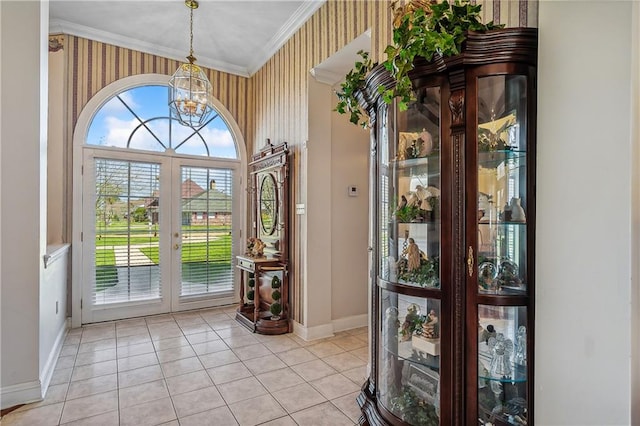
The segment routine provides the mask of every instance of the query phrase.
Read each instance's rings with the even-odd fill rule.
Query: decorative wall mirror
[[[288,258],[288,181],[289,169],[287,143],[272,145],[267,139],[267,146],[258,153],[253,156],[250,168],[252,190],[252,221],[254,236],[265,242],[264,255],[276,257],[286,262]]]

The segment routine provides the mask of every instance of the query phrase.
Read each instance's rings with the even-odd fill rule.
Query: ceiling
[[[256,72],[311,16],[327,0],[200,0],[199,8],[194,11],[193,46],[198,65],[246,77]],[[51,0],[49,4],[50,12],[50,34],[65,33],[177,60],[184,61],[189,52],[189,9],[182,0],[133,1],[129,0],[75,0],[71,1]]]

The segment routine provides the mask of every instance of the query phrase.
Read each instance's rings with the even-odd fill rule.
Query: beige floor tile
[[[329,426],[353,426],[353,422],[331,403],[327,402],[292,414],[293,419],[300,425]]]
[[[199,358],[205,368],[211,368],[229,364],[232,363],[239,362],[240,360],[235,354],[232,350],[226,350],[218,352],[199,356]]]
[[[226,405],[221,407],[211,410],[185,417],[180,417],[180,426],[237,426],[238,424],[228,407]]]
[[[119,346],[117,349],[117,358],[125,358],[133,356],[138,355],[149,353],[153,353],[155,350],[153,343],[151,341],[142,343],[123,346]]]
[[[259,343],[257,339],[253,336],[249,335],[232,335],[223,339],[226,344],[231,348],[238,348],[253,345]]]
[[[206,411],[226,405],[220,393],[214,385],[209,387],[200,389],[178,395],[172,396],[174,407],[178,418],[180,418]]]
[[[65,426],[119,426],[119,414],[118,410],[114,410],[106,413],[100,414],[96,416],[89,417],[63,424]]]
[[[160,364],[165,378],[169,377],[176,376],[199,370],[203,370],[204,368],[197,357],[190,357],[192,358],[187,358]]]
[[[156,425],[176,419],[176,415],[170,398],[166,398],[128,407],[120,410],[120,426],[137,426]]]
[[[68,334],[65,338],[64,342],[62,343],[65,345],[76,345],[80,344],[81,340],[81,332],[80,334],[76,334],[72,335]]]
[[[289,416],[285,416],[262,424],[261,426],[298,426],[296,422]]]
[[[148,317],[145,317],[145,320],[148,325],[153,324],[165,323],[166,322],[175,323],[175,321],[172,315],[170,314],[162,314],[160,315],[156,315]]]
[[[157,352],[158,360],[162,363],[192,357],[197,355],[190,346],[180,346],[180,347],[163,350]]]
[[[336,370],[331,367],[318,358],[317,360],[295,365],[291,367],[292,369],[307,381],[312,381],[324,377],[335,374]]]
[[[276,355],[288,365],[291,366],[319,359],[315,355],[310,352],[305,348],[300,347],[300,348],[278,353]]]
[[[148,334],[148,329],[146,324],[134,326],[124,327],[118,327],[116,331],[116,338],[118,339],[129,336],[137,335],[141,335]]]
[[[286,410],[290,413],[296,412],[327,401],[328,400],[308,383],[304,383],[294,387],[281,390],[273,393],[273,395]]]
[[[56,368],[53,373],[50,382],[50,386],[59,384],[68,383],[70,380],[73,372],[73,368],[60,369]]]
[[[129,371],[118,373],[118,379],[119,387],[122,388],[136,385],[161,379],[163,378],[163,374],[159,365],[154,365]]]
[[[60,356],[73,356],[77,355],[79,346],[79,344],[64,344],[61,350]]]
[[[283,352],[299,348],[301,347],[297,342],[290,338],[285,335],[280,336],[270,336],[269,335],[270,339],[261,342],[271,351],[275,353]]]
[[[157,380],[150,382],[125,388],[119,389],[119,405],[120,409],[168,397],[169,393],[166,384],[164,380]]]
[[[116,330],[123,328],[135,327],[140,326],[146,326],[147,324],[145,318],[131,318],[133,319],[128,319],[116,321],[115,326],[116,326]]]
[[[368,377],[367,374],[367,368],[366,363],[365,365],[341,372],[345,376],[351,380],[355,383],[360,386],[365,382]]]
[[[149,353],[145,354],[137,355],[131,357],[123,358],[117,360],[118,370],[120,372],[122,372],[153,365],[159,364],[157,355],[154,353]]]
[[[31,426],[35,425],[42,426],[53,426],[59,423],[64,404],[62,403],[58,403],[21,411],[14,411],[3,417],[1,422],[3,426]]]
[[[152,324],[148,326],[150,335],[153,341],[158,340],[167,339],[173,337],[179,337],[183,336],[182,331],[176,323],[162,323],[158,324]]]
[[[354,424],[357,423],[359,418],[361,414],[361,410],[356,401],[356,399],[360,392],[354,392],[330,401],[334,405],[348,417],[351,419]]]
[[[72,382],[110,374],[117,373],[117,365],[115,360],[108,360],[110,361],[105,361],[87,365],[74,367],[71,379]]]
[[[118,402],[117,391],[112,391],[98,394],[76,399],[65,402],[64,409],[63,408],[61,423],[66,423],[94,416],[118,409]]]
[[[320,343],[313,345],[307,347],[308,350],[315,355],[321,358],[334,355],[345,351],[337,345],[329,341],[325,341]]]
[[[171,396],[211,386],[214,384],[206,371],[202,370],[186,374],[167,378],[166,381]]]
[[[184,335],[198,334],[203,333],[209,331],[213,331],[210,326],[206,323],[202,322],[204,323],[200,324],[180,325],[181,328]]]
[[[179,336],[177,337],[171,337],[166,339],[156,340],[153,341],[153,344],[156,350],[159,351],[189,345],[189,341],[183,336]]]
[[[267,390],[262,385],[255,377],[250,377],[219,385],[218,389],[223,397],[227,404],[230,404],[266,394],[267,394]]]
[[[268,421],[285,416],[287,414],[277,401],[270,395],[265,395],[232,404],[229,407],[232,412],[241,426],[251,426],[261,424]]]
[[[351,335],[349,335],[342,337],[334,339],[330,341],[346,351],[350,351],[366,346],[366,342]]]
[[[253,333],[243,327],[230,327],[232,328],[220,329],[215,331],[222,339],[232,336],[253,336]]]
[[[186,335],[186,338],[190,344],[197,344],[215,340],[220,340],[220,336],[215,332],[213,330],[209,330],[209,331]]]
[[[325,377],[309,382],[312,386],[328,399],[334,399],[359,390],[360,388],[356,384],[341,374],[337,374]]]
[[[140,334],[121,337],[117,337],[117,347],[129,346],[134,345],[138,345],[138,344],[151,342],[151,338],[149,334],[145,333],[146,334]]]
[[[239,327],[239,323],[236,321],[229,318],[230,319],[220,321],[216,321],[210,322],[208,323],[214,331],[216,331],[230,328]]]
[[[74,367],[76,359],[76,355],[71,355],[73,356],[59,356],[56,363],[55,368],[61,368],[61,369]]]
[[[366,364],[364,361],[350,353],[346,352],[326,357],[322,360],[333,368],[338,371],[343,371],[348,370],[365,365]]]
[[[255,358],[244,361],[244,363],[251,372],[256,375],[288,367],[275,355],[268,355],[259,358]]]
[[[117,390],[118,385],[116,373],[111,374],[73,382],[69,385],[68,392],[66,396],[67,401],[96,394]]]
[[[365,346],[361,348],[348,352],[355,356],[366,362],[369,362],[369,350],[368,346]]]
[[[225,365],[208,369],[207,371],[215,384],[218,385],[232,381],[249,377],[252,375],[245,365],[241,362],[234,363]]]
[[[78,354],[85,352],[104,350],[111,349],[116,349],[116,338],[111,338],[109,339],[100,340],[86,343],[80,343],[78,351]]]
[[[101,340],[115,338],[116,334],[115,327],[108,327],[110,328],[90,329],[85,329],[82,334],[81,343],[87,343],[96,341]]]
[[[192,345],[193,350],[195,351],[197,355],[203,355],[207,354],[222,351],[230,348],[225,344],[223,340],[212,340],[214,341],[209,341]]]
[[[284,368],[278,370],[258,375],[256,377],[265,387],[268,391],[272,393],[276,391],[294,386],[305,382],[299,375],[289,368]]]
[[[116,359],[116,348],[111,348],[113,349],[100,350],[84,352],[77,355],[76,359],[75,366],[79,366],[97,363]]]
[[[234,353],[243,361],[255,358],[263,357],[268,355],[272,355],[272,353],[267,347],[260,343],[256,344],[233,349]]]

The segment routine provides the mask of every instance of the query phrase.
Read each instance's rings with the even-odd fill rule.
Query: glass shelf
[[[400,360],[424,366],[437,371],[440,369],[440,356],[435,356],[421,352],[413,348],[411,341],[403,341],[398,343],[398,348],[397,353],[389,347],[385,348],[389,353],[396,356]]]

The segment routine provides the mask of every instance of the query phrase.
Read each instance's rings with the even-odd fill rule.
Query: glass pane
[[[381,290],[381,310],[383,314],[379,354],[378,399],[387,410],[411,425],[439,425],[440,377],[440,301],[436,299],[418,298]]]
[[[479,424],[527,424],[528,401],[527,394],[527,307],[504,307],[479,305],[478,338],[478,390]]]
[[[440,276],[439,269],[441,224],[440,205],[440,87],[420,89],[417,101],[411,103],[408,110],[397,113],[397,132],[390,136],[389,146],[381,149],[381,174],[379,194],[381,200],[379,204],[381,255],[381,277],[387,280],[420,287],[440,288]]]
[[[233,159],[238,158],[235,141],[225,121],[216,112],[203,127],[197,129],[179,124],[177,120],[171,120],[168,102],[168,86],[145,85],[128,89],[114,96],[101,106],[94,116],[87,134],[86,144],[113,147],[134,149],[157,152],[173,151],[183,154]]]
[[[158,212],[159,202],[159,164],[101,159],[96,159],[94,164],[95,182],[95,265],[94,304],[99,305],[137,300],[156,299],[160,297],[160,274],[158,250],[160,223]]]
[[[491,76],[478,79],[478,192],[477,196],[478,222],[478,268],[479,292],[489,294],[517,294],[526,293],[527,264],[526,259],[526,222],[527,199],[526,176],[527,172],[526,139],[526,76]]]
[[[181,296],[189,296],[214,293],[229,292],[233,291],[232,240],[232,201],[233,179],[231,170],[206,168],[182,167],[182,185],[181,208],[182,225],[181,268]]]

